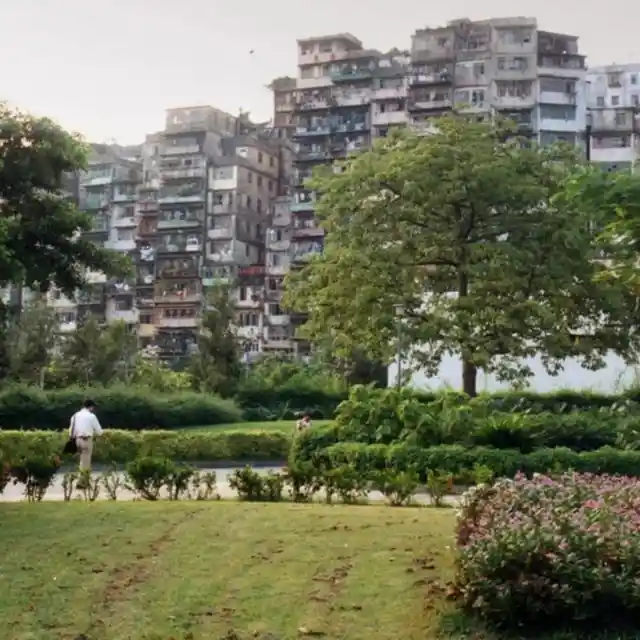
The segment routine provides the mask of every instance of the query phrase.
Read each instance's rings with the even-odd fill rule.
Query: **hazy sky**
[[[255,119],[271,118],[271,96],[266,86],[273,77],[296,74],[296,38],[345,31],[351,32],[373,49],[410,48],[410,36],[416,28],[440,25],[451,19],[466,17],[474,19],[534,14],[543,29],[577,34],[591,65],[640,61],[640,2],[636,0],[541,0],[532,3],[521,0],[448,0],[440,2],[413,0],[183,0],[0,0],[0,99],[49,117],[97,142],[114,138],[121,143],[139,143],[146,132],[162,129],[164,108],[194,104],[211,104],[235,114],[241,108],[250,110]]]

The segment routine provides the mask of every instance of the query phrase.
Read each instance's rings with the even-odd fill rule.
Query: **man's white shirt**
[[[95,414],[84,407],[72,416],[69,432],[70,437],[90,437],[102,435],[103,430]]]

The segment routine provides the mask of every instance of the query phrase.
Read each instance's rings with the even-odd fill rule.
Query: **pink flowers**
[[[463,606],[486,618],[505,625],[540,624],[548,628],[572,619],[621,622],[627,614],[640,613],[640,482],[634,478],[577,474],[566,474],[553,478],[536,475],[531,481],[519,474],[513,481],[502,481],[491,487],[475,490],[467,496],[458,521],[458,561],[457,586]]]

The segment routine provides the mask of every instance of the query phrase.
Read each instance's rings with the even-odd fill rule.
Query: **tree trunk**
[[[462,382],[463,392],[467,395],[472,398],[477,396],[477,368],[473,363],[463,358],[462,367]]]
[[[465,348],[462,344],[461,354],[462,360],[462,387],[465,394],[472,398],[477,396],[477,368],[469,359],[465,353]],[[468,275],[466,271],[466,266],[465,253],[463,250],[460,261],[461,265],[458,272],[458,295],[460,299],[467,297],[469,293],[469,286]]]

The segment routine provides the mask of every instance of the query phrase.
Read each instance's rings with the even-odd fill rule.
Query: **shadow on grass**
[[[631,623],[623,627],[617,627],[613,629],[594,629],[593,623],[588,626],[572,625],[566,628],[553,631],[548,631],[538,628],[524,629],[520,631],[510,631],[489,627],[478,620],[459,611],[454,611],[442,614],[439,636],[443,640],[585,640],[638,640],[640,633],[638,626]]]

